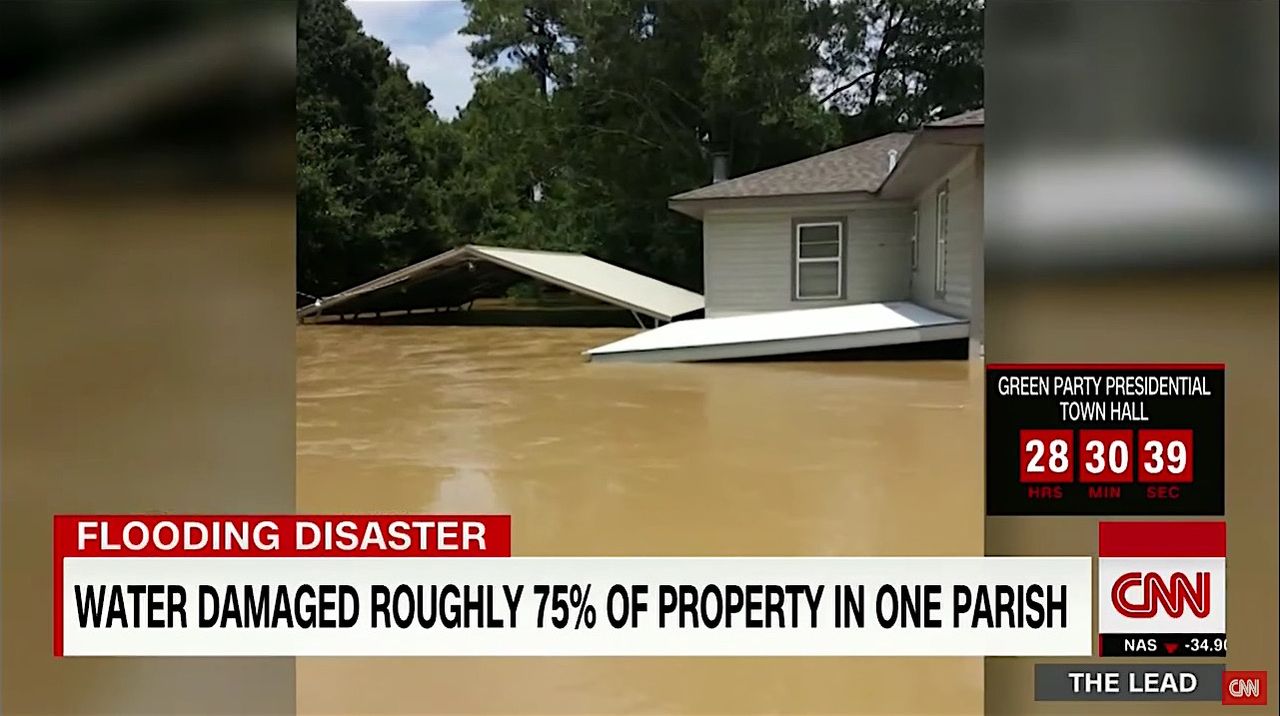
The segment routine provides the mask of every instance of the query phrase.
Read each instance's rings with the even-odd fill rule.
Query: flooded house
[[[895,132],[787,164],[735,178],[726,178],[720,161],[712,184],[670,197],[669,208],[703,222],[704,295],[581,254],[475,245],[461,246],[300,308],[299,320],[315,320],[323,313],[372,313],[415,306],[428,299],[449,307],[467,303],[490,269],[506,277],[532,279],[630,312],[643,331],[582,352],[592,362],[673,362],[763,358],[946,345],[974,357],[982,355],[983,109],[926,124],[915,132]],[[463,292],[448,290],[450,280],[465,277]]]
[[[722,178],[722,168],[711,185],[673,196],[669,207],[703,222],[705,318],[678,321],[585,352],[592,361],[686,361],[758,357],[967,339],[971,357],[982,352],[983,110],[979,109],[930,123],[915,132],[891,133],[788,164],[734,178]]]

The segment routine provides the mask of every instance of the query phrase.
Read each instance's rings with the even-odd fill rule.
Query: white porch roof
[[[939,313],[909,302],[889,302],[794,310],[681,321],[643,332],[584,352],[591,361],[664,362],[700,361],[771,356],[964,338],[970,333],[968,320]]]

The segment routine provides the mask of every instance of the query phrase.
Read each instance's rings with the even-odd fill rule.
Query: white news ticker
[[[855,557],[559,558],[255,558],[66,557],[60,603],[64,656],[1057,656],[1092,655],[1093,584],[1090,557],[1029,557],[871,558]],[[347,628],[198,626],[200,602],[202,584],[223,594],[230,585],[284,585],[295,596],[300,585],[350,585],[359,599],[359,614]],[[448,585],[494,586],[487,608],[504,626],[453,628],[371,624],[373,592],[380,587]],[[737,613],[731,626],[693,626],[688,614],[682,629],[678,610],[662,611],[663,586],[670,597],[672,588],[719,586],[722,599],[727,585],[790,585],[793,597],[773,614],[772,627],[747,626],[747,612]],[[174,585],[186,591],[186,626],[147,627],[145,595],[142,626],[134,626],[133,603],[125,595],[129,626],[82,624],[76,590],[116,585]],[[1034,584],[1049,588],[1060,603],[1056,610],[1040,611],[1039,628],[1028,600],[1002,610],[996,602]],[[937,585],[934,607],[903,623],[902,588],[914,596],[916,586]],[[861,585],[863,625],[858,626],[843,595],[855,594]],[[715,614],[715,598],[698,606],[700,618]],[[899,616],[889,627],[880,623],[896,602]],[[506,593],[524,587],[513,614]],[[984,595],[990,599],[977,627],[973,625]],[[968,610],[956,603],[963,591],[972,596]],[[616,594],[648,590],[633,602]],[[937,627],[922,626],[925,615],[937,619]],[[757,592],[756,617],[766,598]],[[1009,616],[1023,620],[1021,626],[1009,625]],[[1004,624],[992,626],[996,614]],[[560,627],[551,618],[563,616]]]

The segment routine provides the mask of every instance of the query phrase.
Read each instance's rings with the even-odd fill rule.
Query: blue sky
[[[466,49],[471,39],[458,33],[466,22],[466,12],[460,0],[347,0],[348,6],[361,21],[366,33],[377,38],[389,47],[394,57],[408,65],[410,78],[426,83],[434,95],[432,106],[441,117],[450,119],[456,116],[458,107],[465,106],[473,91],[473,69],[472,60]]]

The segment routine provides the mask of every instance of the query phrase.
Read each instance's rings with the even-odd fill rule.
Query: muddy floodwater
[[[579,352],[632,333],[624,329],[472,327],[301,326],[298,330],[297,401],[298,510],[308,512],[511,513],[515,555],[981,555],[983,520],[978,374],[966,361],[626,365],[585,363]],[[976,714],[982,711],[982,659],[755,658],[719,659],[665,658],[330,658],[297,660],[298,709],[303,714],[688,713]]]

